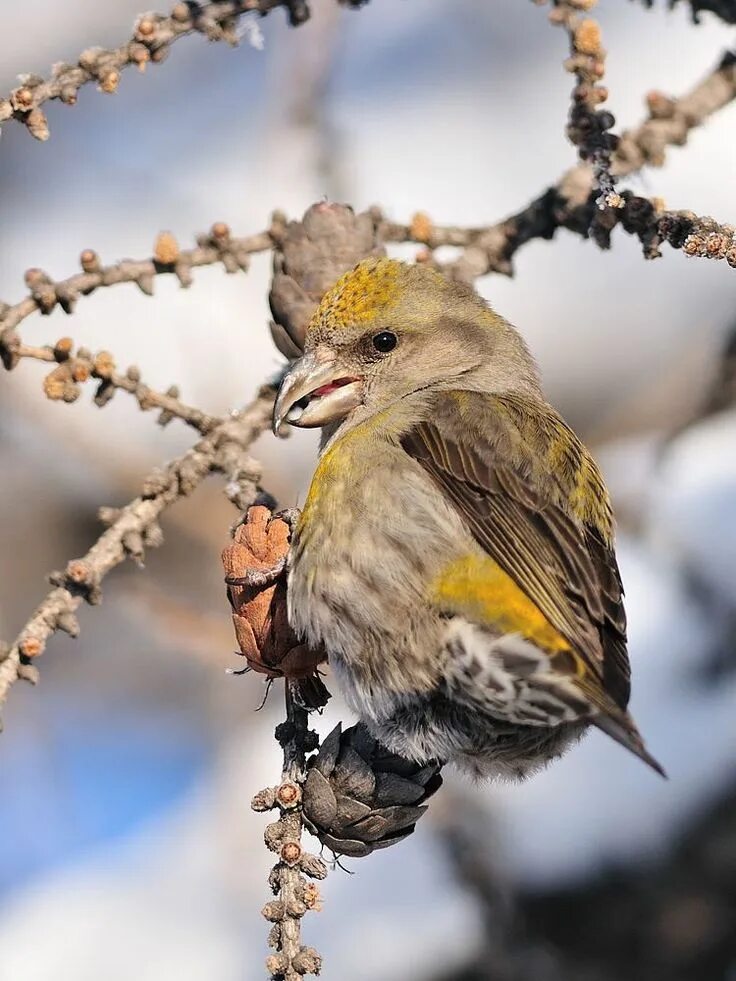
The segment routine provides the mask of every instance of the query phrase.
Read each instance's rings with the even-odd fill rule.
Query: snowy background
[[[0,144],[0,297],[11,303],[23,296],[23,270],[36,265],[59,277],[74,272],[80,250],[94,247],[105,260],[149,255],[158,230],[171,229],[183,246],[219,219],[241,235],[263,228],[275,206],[297,216],[323,194],[362,209],[376,202],[399,221],[422,209],[439,222],[476,224],[495,220],[527,203],[575,160],[563,134],[571,80],[561,67],[567,40],[533,4],[503,0],[374,0],[358,14],[321,2],[310,24],[291,33],[279,11],[261,23],[265,47],[208,45],[200,36],[179,42],[166,65],[124,75],[118,95],[104,97],[88,85],[74,110],[54,102],[49,109],[51,143],[38,145],[18,125],[6,125]],[[279,772],[271,711],[252,714],[262,695],[258,679],[226,676],[233,646],[218,560],[233,510],[214,481],[167,517],[167,548],[150,555],[145,573],[124,567],[109,578],[102,611],[83,610],[80,640],[56,637],[43,659],[41,688],[17,687],[7,705],[0,755],[0,981],[250,981],[263,975],[267,854],[262,845],[263,817],[249,811],[250,796]],[[619,553],[627,594],[634,682],[633,713],[671,779],[665,783],[596,732],[557,765],[524,786],[476,787],[450,781],[446,799],[482,805],[494,867],[510,895],[543,896],[618,870],[656,868],[690,826],[736,787],[736,571],[736,411],[726,411],[670,437],[703,401],[736,316],[736,276],[724,263],[689,260],[678,252],[646,264],[635,239],[616,233],[610,254],[564,232],[518,253],[515,279],[488,278],[478,287],[523,332],[540,362],[549,396],[594,447],[610,482],[619,515]],[[192,435],[176,422],[162,432],[121,396],[100,414],[86,394],[70,407],[40,397],[41,367],[27,363],[0,378],[0,637],[12,638],[44,591],[44,574],[85,550],[96,534],[95,506],[125,502],[149,466],[186,449]],[[21,330],[30,343],[48,343],[64,335],[138,365],[150,385],[180,384],[184,399],[217,414],[239,405],[280,362],[266,332],[268,259],[259,257],[246,278],[202,269],[188,293],[161,279],[151,300],[132,286],[102,291],[81,303],[73,320],[31,318]],[[485,941],[482,914],[445,848],[447,812],[440,807],[410,841],[327,878],[324,911],[305,920],[305,936],[325,955],[325,981],[454,977]],[[681,94],[709,70],[733,34],[709,15],[693,28],[683,6],[673,13],[605,0],[600,5],[611,107],[621,128],[638,122],[648,89]],[[140,0],[26,0],[1,13],[0,92],[13,88],[17,72],[39,72],[93,44],[114,45],[128,34]],[[732,105],[668,157],[666,168],[633,178],[630,186],[722,221],[736,220],[736,106]],[[285,443],[264,436],[255,454],[266,463],[265,483],[287,506],[301,499],[313,462],[314,438],[301,433]],[[191,345],[207,335],[211,363],[191,358]],[[324,735],[343,712],[336,702],[318,725]]]

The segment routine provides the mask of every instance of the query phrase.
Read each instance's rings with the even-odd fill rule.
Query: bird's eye
[[[375,349],[380,353],[387,353],[393,350],[397,346],[398,339],[395,333],[388,331],[382,331],[373,337],[372,342]]]

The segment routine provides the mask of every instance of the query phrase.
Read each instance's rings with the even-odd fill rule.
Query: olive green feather
[[[621,580],[610,540],[610,514],[604,487],[603,528],[588,521],[585,507],[576,512],[576,491],[583,478],[603,487],[596,465],[578,439],[546,404],[514,400],[511,412],[506,398],[475,393],[448,393],[439,397],[430,420],[419,423],[401,439],[405,451],[422,465],[456,507],[481,546],[505,570],[572,647],[592,676],[586,684],[598,693],[595,701],[607,710],[609,697],[621,710],[626,708],[630,686]],[[574,466],[552,470],[542,462],[555,452],[555,441],[561,439]]]

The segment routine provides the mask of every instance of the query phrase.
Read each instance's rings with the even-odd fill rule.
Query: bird
[[[319,457],[304,504],[293,528],[287,575],[288,618],[293,628],[310,646],[323,647],[347,703],[376,738],[391,751],[412,761],[450,763],[478,778],[524,779],[560,756],[592,726],[602,730],[664,776],[663,768],[647,750],[629,711],[630,675],[622,584],[615,553],[613,509],[601,472],[582,442],[543,395],[538,368],[521,334],[467,284],[454,281],[428,264],[413,264],[382,256],[360,261],[325,294],[306,328],[302,356],[290,365],[280,384],[274,408],[274,432],[287,426],[322,429]]]

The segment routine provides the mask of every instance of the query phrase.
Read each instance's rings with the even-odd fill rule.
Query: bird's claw
[[[286,508],[274,513],[271,520],[279,519],[283,521],[288,527],[291,534],[293,534],[297,523],[301,515],[301,509],[294,507],[292,508]]]
[[[277,561],[272,567],[264,569],[249,569],[241,576],[225,576],[225,582],[227,586],[244,586],[252,588],[262,588],[271,585],[279,580],[283,573],[286,567],[286,557],[284,556]]]

